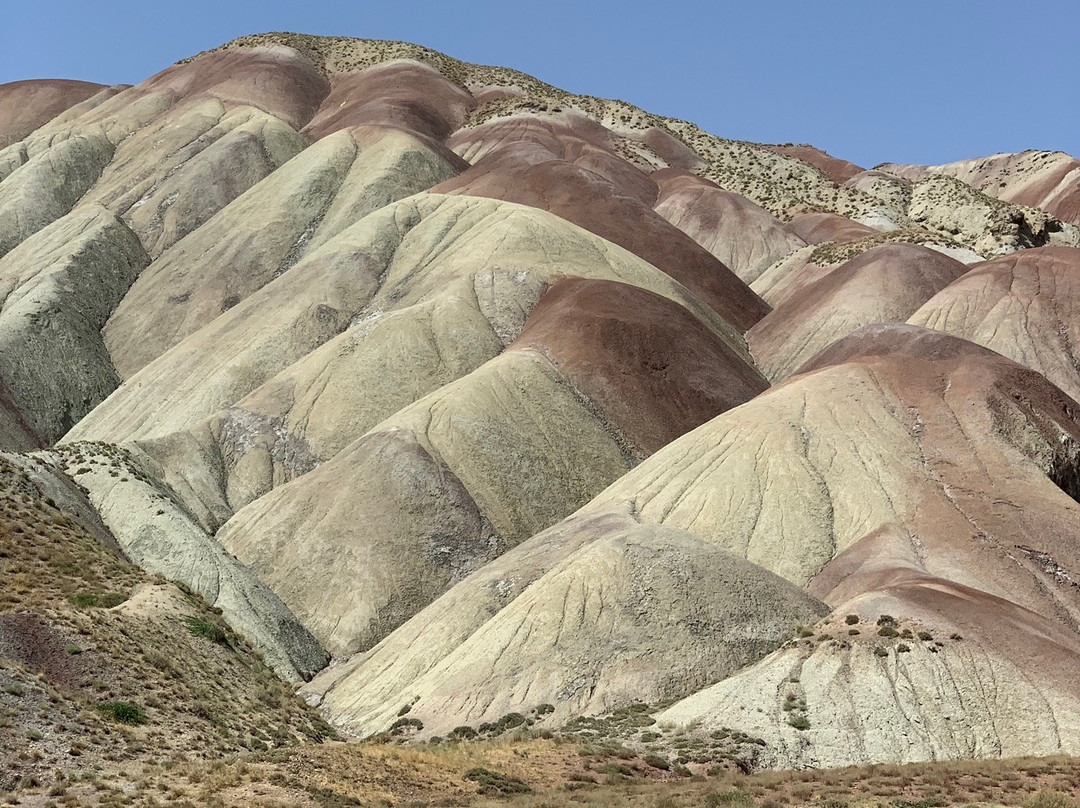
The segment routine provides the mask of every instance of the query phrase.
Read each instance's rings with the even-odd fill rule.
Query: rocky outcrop
[[[145,475],[122,450],[98,444],[79,443],[42,455],[77,481],[126,556],[147,571],[183,584],[217,607],[231,626],[263,653],[269,665],[288,682],[308,679],[329,661],[324,650],[267,586],[223,550],[222,546],[200,528],[166,490]]]
[[[0,260],[0,376],[22,421],[47,444],[56,440],[109,395],[120,384],[99,331],[148,261],[147,255],[133,232],[101,206],[89,203],[34,234]]]
[[[942,175],[954,177],[988,195],[1004,201],[1043,209],[1064,222],[1080,226],[1080,164],[1076,158],[1062,152],[1025,151],[1013,154],[1007,153],[965,160],[939,166],[910,166],[888,163],[879,167],[881,171],[914,181],[922,180],[934,175]]]

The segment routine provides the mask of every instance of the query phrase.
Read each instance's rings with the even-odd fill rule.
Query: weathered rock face
[[[100,409],[71,433],[70,438],[114,441],[163,435],[218,412],[345,328],[350,323],[375,325],[378,315],[433,299],[450,285],[487,267],[534,276],[546,283],[565,276],[599,277],[630,283],[679,301],[742,358],[749,359],[740,336],[723,320],[671,278],[635,256],[546,212],[509,203],[458,196],[420,194],[375,212],[315,250],[301,262],[140,371]],[[482,280],[496,277],[485,273],[472,294],[487,297]],[[212,370],[214,355],[227,358]]]
[[[176,244],[149,267],[109,321],[104,333],[118,371],[126,378],[185,337],[193,333],[293,266],[304,254],[374,210],[430,186],[453,171],[444,160],[406,134],[371,129],[358,138],[347,132],[322,140],[230,204],[203,226]]]
[[[922,180],[934,175],[942,175],[954,177],[993,197],[1009,202],[1043,209],[1062,221],[1080,226],[1080,164],[1076,158],[1061,152],[1027,151],[1015,154],[1001,154],[936,166],[908,166],[889,163],[879,167],[882,171],[914,181]]]
[[[1073,582],[1080,574],[1080,362],[1073,352],[1073,274],[1080,270],[1075,159],[1031,152],[945,166],[863,169],[808,146],[769,146],[726,140],[620,102],[570,94],[515,71],[467,64],[410,44],[272,34],[244,38],[175,65],[132,88],[36,81],[0,87],[0,449],[42,453],[17,457],[88,526],[147,569],[182,582],[203,597],[287,679],[299,682],[339,659],[304,690],[338,723],[363,735],[388,728],[406,703],[431,734],[545,707],[547,726],[648,701],[678,701],[663,717],[711,731],[730,726],[764,740],[758,764],[784,766],[1076,751],[1080,745],[1079,602]],[[823,618],[811,641],[792,629]]]
[[[545,209],[625,248],[666,272],[696,294],[735,327],[743,331],[763,316],[769,308],[740,279],[710,253],[637,198],[625,192],[608,178],[578,164],[557,158],[545,149],[531,144],[515,144],[490,153],[462,175],[435,188],[436,192],[457,193],[507,200]]]
[[[241,509],[219,534],[226,546],[260,573],[337,653],[371,646],[456,581],[500,553],[575,510],[670,436],[748,399],[765,386],[760,376],[716,334],[671,300],[636,287],[601,280],[566,280],[557,282],[540,301],[509,351],[388,418],[323,466]],[[368,492],[363,499],[325,497],[329,486]],[[683,354],[665,353],[665,334],[680,338]],[[316,602],[307,575],[321,579]],[[632,389],[622,386],[624,373],[639,381]],[[296,534],[307,537],[301,546],[292,539]]]
[[[93,204],[83,206],[28,238],[0,260],[0,374],[16,408],[32,431],[48,444],[55,441],[112,392],[119,383],[99,331],[149,259],[134,233],[105,209]]]
[[[936,579],[898,582],[843,604],[832,619],[814,628],[833,639],[793,643],[729,678],[679,702],[657,715],[657,720],[695,725],[703,735],[722,727],[737,728],[767,742],[758,765],[781,767],[833,766],[875,762],[905,763],[917,761],[1076,753],[1076,671],[1078,649],[1075,634],[1047,625],[1045,619],[985,593]],[[896,638],[879,636],[879,615],[897,616]],[[852,637],[845,613],[862,617]]]
[[[1073,564],[1076,504],[1056,483],[1057,470],[1077,438],[1076,403],[1038,374],[977,346],[937,332],[898,324],[862,328],[821,353],[787,382],[671,443],[608,489],[587,508],[630,507],[640,520],[682,528],[737,552],[798,584],[807,585],[834,556],[869,534],[888,528],[918,540],[914,563],[928,573],[980,588],[1071,626],[1076,608],[1068,591],[1039,582],[1042,573],[1032,568],[1011,580],[1017,563],[1005,551],[1019,544]],[[992,504],[1001,497],[1017,505],[1017,510],[1000,510]]]
[[[0,258],[24,240],[69,212],[82,195],[95,183],[112,157],[114,148],[103,132],[67,138],[30,159],[6,177],[0,187],[0,209],[4,214],[0,224]]]

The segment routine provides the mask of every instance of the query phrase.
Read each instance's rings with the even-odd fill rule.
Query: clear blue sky
[[[1061,149],[1080,156],[1080,0],[1044,0],[1040,3],[962,0],[835,0],[712,2],[608,2],[424,0],[330,2],[323,0],[185,0],[0,2],[0,82],[43,77],[75,78],[105,83],[136,83],[177,60],[246,33],[277,30],[413,41],[468,61],[514,67],[570,91],[623,99],[656,113],[688,119],[719,135],[765,142],[809,142],[866,167],[884,161],[934,163],[1026,148]]]

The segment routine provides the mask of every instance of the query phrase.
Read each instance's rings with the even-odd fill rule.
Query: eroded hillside
[[[291,760],[334,767],[336,750],[303,750],[333,733],[400,744],[546,735],[551,742],[603,744],[623,777],[665,780],[683,773],[1067,754],[1080,750],[1080,423],[1076,273],[1080,273],[1076,161],[1062,154],[1005,155],[948,166],[862,168],[809,147],[734,142],[621,102],[570,94],[513,70],[472,65],[412,44],[273,33],[242,38],[183,61],[132,87],[48,81],[0,85],[0,564],[1,749],[12,762],[0,788],[47,789],[81,772],[106,771],[112,793],[139,772],[194,790],[202,771],[160,769],[189,749],[211,760],[241,750],[279,750],[221,788],[317,803],[355,788],[299,783]],[[425,761],[447,792],[471,797],[494,785],[458,771],[467,749]]]

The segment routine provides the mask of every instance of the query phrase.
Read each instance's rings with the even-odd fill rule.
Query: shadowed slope
[[[48,444],[58,439],[116,388],[119,381],[101,337],[100,329],[149,260],[134,233],[103,207],[86,204],[25,240],[0,260],[0,376],[23,420]]]

